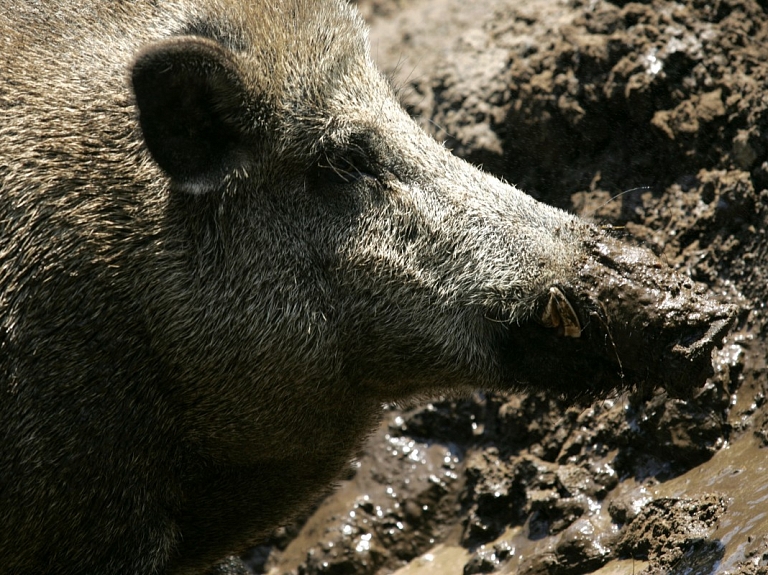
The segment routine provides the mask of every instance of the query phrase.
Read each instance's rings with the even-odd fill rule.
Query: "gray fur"
[[[586,257],[584,245],[595,229],[469,166],[423,134],[401,108],[369,58],[365,28],[353,9],[339,0],[139,0],[134,2],[85,0],[0,1],[0,556],[0,573],[19,575],[198,573],[258,540],[328,488],[378,420],[382,402],[454,389],[545,386],[531,374],[509,374],[500,353],[506,332],[529,322],[551,286],[567,284]],[[166,80],[173,73],[200,88],[213,119],[213,132],[177,130],[164,122],[179,108],[172,98],[166,109],[154,90]],[[515,349],[514,354],[537,354],[535,349]]]

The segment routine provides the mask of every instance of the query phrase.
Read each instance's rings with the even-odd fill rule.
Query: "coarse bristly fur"
[[[365,27],[352,8],[340,0],[41,0],[34,2],[0,1],[0,573],[17,575],[202,574],[229,554],[244,550],[313,501],[335,480],[379,419],[382,402],[464,388],[546,386],[552,382],[510,369],[506,356],[537,355],[534,349],[512,349],[507,336],[537,313],[549,287],[570,282],[593,228],[467,165],[422,133],[406,115],[369,58]]]

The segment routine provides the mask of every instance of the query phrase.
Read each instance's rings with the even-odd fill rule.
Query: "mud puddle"
[[[713,543],[708,553],[702,552],[698,558],[700,565],[709,563],[710,571],[701,570],[702,573],[743,573],[750,567],[768,569],[768,471],[768,452],[755,436],[747,435],[715,453],[712,459],[681,476],[659,485],[652,492],[655,498],[683,499],[692,493],[710,492],[724,498],[726,508],[718,518],[716,528],[707,535]]]

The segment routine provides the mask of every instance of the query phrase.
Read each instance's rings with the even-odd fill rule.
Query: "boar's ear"
[[[158,42],[144,49],[135,60],[132,71],[132,81],[138,107],[140,124],[148,148],[157,163],[170,177],[175,186],[187,192],[200,194],[219,188],[228,173],[238,168],[246,159],[244,140],[247,134],[247,93],[239,70],[230,53],[212,40],[186,36]]]

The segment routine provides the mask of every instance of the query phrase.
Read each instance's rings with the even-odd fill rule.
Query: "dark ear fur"
[[[140,116],[140,123],[148,149],[160,167],[169,175],[176,186],[189,193],[205,193],[220,187],[227,174],[241,165],[246,159],[244,141],[247,122],[247,96],[239,70],[230,53],[212,40],[188,36],[161,41],[145,48],[135,60],[132,71],[132,81]]]

